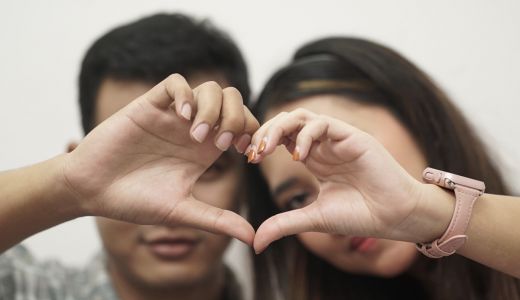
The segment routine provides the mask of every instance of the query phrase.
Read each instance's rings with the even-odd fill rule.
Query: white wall
[[[84,52],[93,40],[113,26],[159,11],[178,11],[210,19],[233,36],[244,51],[250,66],[253,87],[256,93],[274,68],[287,60],[294,49],[302,43],[316,37],[332,34],[346,34],[371,38],[397,49],[433,76],[463,109],[492,148],[505,174],[520,176],[520,120],[517,116],[520,109],[520,1],[328,1],[204,1],[91,1],[28,1],[2,0],[0,7],[0,170],[17,167],[43,160],[63,151],[68,141],[81,138],[80,124],[76,102],[77,95],[76,82],[79,64]],[[70,264],[82,264],[99,246],[92,220],[85,218],[62,225],[30,238],[25,243],[40,257],[56,257]],[[520,190],[520,180],[514,179],[516,191]]]

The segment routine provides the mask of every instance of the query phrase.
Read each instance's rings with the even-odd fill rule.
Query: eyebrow
[[[298,179],[294,177],[292,177],[284,181],[274,189],[273,194],[272,192],[273,197],[277,197],[278,196],[282,193],[293,187],[298,181]]]

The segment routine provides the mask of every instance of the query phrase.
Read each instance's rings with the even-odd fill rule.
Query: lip
[[[163,235],[143,239],[143,243],[153,255],[163,260],[179,260],[188,257],[195,250],[197,246],[201,241],[200,239],[193,236],[179,235]]]
[[[377,243],[377,239],[376,238],[366,237],[353,237],[350,239],[349,250],[357,252],[362,253],[368,253],[372,251],[376,248]]]

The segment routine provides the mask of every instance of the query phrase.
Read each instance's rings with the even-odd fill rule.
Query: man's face
[[[231,239],[227,237],[185,227],[171,227],[144,225],[138,225],[102,218],[97,218],[98,229],[107,255],[110,272],[133,284],[150,287],[163,287],[188,286],[205,280],[211,277],[221,270],[223,253]],[[231,151],[226,151],[202,176],[195,185],[193,192],[196,198],[213,206],[237,211],[239,203],[239,181],[242,171],[242,157]],[[100,88],[96,104],[96,125],[101,122],[136,98],[150,89],[152,85],[144,82],[109,79],[105,79]],[[208,80],[215,80],[215,76],[200,76],[189,78],[189,85],[193,88]],[[216,80],[222,87],[227,86],[226,82],[222,80]]]

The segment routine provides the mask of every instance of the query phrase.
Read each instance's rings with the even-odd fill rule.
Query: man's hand
[[[74,151],[67,155],[63,170],[63,180],[74,201],[78,202],[86,213],[140,224],[184,225],[235,237],[251,245],[255,232],[250,224],[236,213],[211,206],[195,199],[192,194],[192,189],[199,176],[233,143],[239,152],[243,152],[249,143],[252,135],[260,125],[243,104],[240,93],[234,88],[222,88],[212,81],[192,89],[181,75],[174,74],[109,118],[93,130]]]

